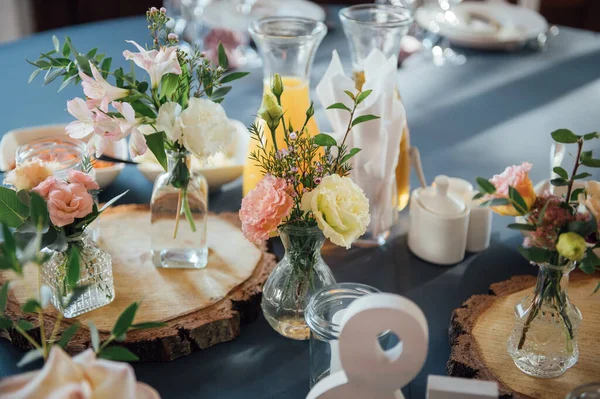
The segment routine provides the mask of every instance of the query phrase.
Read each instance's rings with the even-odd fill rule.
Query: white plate
[[[438,6],[424,7],[418,10],[416,16],[416,21],[422,28],[434,31],[439,27],[439,34],[449,39],[453,44],[468,47],[482,49],[511,50],[519,48],[528,41],[547,31],[548,23],[540,14],[528,8],[502,3],[466,2],[458,5],[452,9],[454,14],[449,14],[445,17],[440,16]],[[496,30],[490,24],[469,22],[473,14],[484,16],[497,22],[501,28]]]
[[[0,141],[0,170],[10,170],[15,166],[16,150],[22,145],[32,140],[43,137],[65,137],[65,124],[57,124],[55,125],[46,125],[22,128],[13,130],[5,133]],[[101,188],[106,188],[115,180],[125,166],[124,164],[114,164],[113,166],[95,169],[96,180]],[[128,159],[128,148],[126,139],[116,142],[110,142],[105,152],[108,155],[118,159]]]
[[[225,166],[200,168],[196,171],[203,175],[207,180],[210,191],[216,191],[224,185],[233,181],[240,177],[243,172],[243,167],[246,161],[250,135],[247,129],[241,121],[232,120],[236,127],[236,135],[232,143],[226,151],[227,156],[234,159],[234,164]],[[160,174],[165,172],[159,164],[151,162],[137,164],[138,169],[152,184]]]

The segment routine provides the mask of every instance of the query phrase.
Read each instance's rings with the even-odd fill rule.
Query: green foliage
[[[481,177],[476,177],[476,181],[482,193],[490,194],[494,194],[496,191],[496,189],[494,185],[486,179]]]
[[[21,368],[31,363],[41,359],[45,356],[42,350],[38,349],[32,349],[24,355],[21,359],[17,364],[17,367]]]
[[[0,315],[4,314],[4,313],[6,309],[8,299],[9,281],[6,281],[0,288]]]
[[[57,343],[61,348],[65,348],[69,342],[78,330],[80,326],[79,323],[75,323],[64,330],[58,342]]]
[[[337,146],[337,142],[334,138],[329,135],[324,133],[321,133],[314,136],[313,139],[314,144],[316,144],[323,147],[328,147],[328,148],[332,147]]]
[[[76,287],[80,277],[80,252],[79,248],[75,245],[71,245],[67,251],[66,271],[66,275],[67,283],[71,288]]]
[[[0,187],[0,223],[13,228],[19,227],[26,219],[29,214],[29,210],[27,206],[20,201],[15,191],[5,187]]]
[[[354,127],[359,124],[369,121],[381,118],[378,116],[367,114],[368,115],[363,115],[356,118],[357,119],[352,120],[351,127]]]
[[[39,302],[35,299],[30,298],[32,299],[28,299],[24,305],[22,305],[21,310],[25,313],[36,313],[42,311],[42,307]]]
[[[103,349],[99,352],[98,357],[108,360],[129,362],[130,361],[137,361],[140,359],[136,355],[124,347],[116,346],[111,346]]]
[[[156,132],[151,134],[145,135],[146,144],[150,150],[155,156],[157,160],[164,169],[167,170],[167,159],[165,149],[165,133],[161,131],[162,132]]]
[[[226,52],[222,43],[219,43],[218,48],[218,58],[219,66],[223,68],[224,69],[228,69],[229,65],[228,58]]]
[[[115,325],[112,330],[112,335],[116,337],[120,336],[126,333],[133,323],[134,318],[140,303],[134,302],[126,308],[126,309],[119,317]]]
[[[509,187],[509,198],[512,202],[516,210],[522,214],[526,214],[528,211],[528,206],[525,201],[520,194],[514,187],[510,186]]]
[[[566,143],[564,144],[576,143],[580,138],[581,137],[575,134],[571,131],[567,129],[560,129],[551,133],[551,135],[554,140],[555,141],[559,143]]]
[[[543,248],[531,247],[526,247],[520,246],[518,249],[521,254],[528,260],[535,263],[539,264],[549,262],[555,252]]]
[[[507,228],[512,229],[526,231],[537,231],[536,226],[530,225],[532,224],[513,223],[508,225],[507,224]]]
[[[553,172],[555,173],[565,180],[568,179],[568,172],[563,168],[559,166],[553,168]]]

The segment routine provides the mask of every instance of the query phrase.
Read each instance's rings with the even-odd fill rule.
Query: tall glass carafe
[[[297,129],[303,126],[306,116],[306,111],[310,104],[309,92],[310,72],[316,51],[327,32],[327,28],[323,23],[309,19],[292,17],[267,17],[254,22],[249,29],[251,35],[257,46],[263,61],[264,69],[264,91],[270,90],[270,81],[273,74],[278,73],[282,78],[284,90],[281,100],[286,124],[291,120],[292,126]],[[243,173],[243,192],[245,196],[262,178],[260,167],[252,160],[248,158]],[[279,148],[284,148],[283,131],[281,124],[277,131],[276,140]],[[313,117],[307,126],[310,135],[318,134],[318,127]],[[252,139],[249,151],[254,151],[258,143]],[[266,146],[271,146],[270,134],[265,134]]]
[[[412,23],[412,14],[406,9],[398,6],[369,4],[362,4],[341,9],[339,13],[343,28],[349,44],[352,60],[353,75],[357,89],[361,89],[365,81],[364,62],[373,49],[379,49],[387,58],[399,55],[401,39],[408,31]],[[396,170],[396,181],[398,193],[398,210],[404,209],[408,203],[410,192],[410,161],[409,154],[410,140],[408,128],[405,124],[400,146],[400,152],[399,161]],[[397,86],[396,94],[400,96]]]

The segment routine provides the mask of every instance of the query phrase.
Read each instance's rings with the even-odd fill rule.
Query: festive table
[[[551,40],[548,51],[543,53],[500,53],[468,52],[468,63],[461,67],[438,68],[420,60],[409,60],[399,72],[398,79],[406,105],[413,144],[420,148],[424,169],[430,183],[437,173],[470,179],[475,175],[490,176],[508,165],[528,160],[539,166],[532,175],[534,181],[547,177],[549,131],[564,126],[578,132],[592,132],[600,126],[596,100],[600,87],[600,38],[594,33],[562,28],[559,36]],[[429,357],[422,372],[404,391],[407,398],[424,399],[427,374],[446,374],[446,362],[449,357],[448,327],[452,310],[472,295],[486,293],[490,284],[504,280],[515,274],[533,274],[537,272],[515,251],[521,236],[504,228],[505,221],[495,220],[491,249],[478,255],[470,255],[461,264],[448,268],[427,264],[409,253],[403,231],[407,224],[407,215],[404,211],[398,230],[387,246],[379,249],[357,249],[325,248],[324,256],[338,280],[365,283],[385,291],[399,293],[415,301],[427,315],[430,331]],[[304,398],[308,390],[308,343],[286,340],[272,330],[260,316],[256,322],[242,327],[242,334],[236,340],[203,350],[169,363],[135,364],[137,378],[152,385],[166,398],[216,397],[221,398]],[[2,87],[0,132],[31,125],[68,122],[70,117],[65,110],[65,101],[81,94],[79,88],[71,87],[56,95],[55,88],[41,88],[36,84],[26,85],[31,70],[23,59],[33,59],[51,44],[51,34],[74,36],[83,47],[101,47],[117,61],[125,38],[141,42],[148,41],[143,17],[73,27],[37,35],[0,47],[0,72]],[[252,70],[252,76],[239,81],[224,104],[229,116],[249,124],[260,103],[262,71]],[[127,189],[131,190],[122,202],[145,203],[150,200],[151,186],[133,166],[127,166],[114,185],[103,194],[107,199]],[[329,32],[319,50],[312,73],[314,86],[327,67],[333,49],[337,49],[344,62],[349,62],[347,45],[336,17]],[[211,211],[237,211],[241,198],[241,187],[239,182],[210,197]],[[16,364],[22,352],[0,339],[0,377],[20,372]],[[279,256],[283,253],[280,242],[274,241],[274,250]],[[323,121],[323,111],[319,108],[316,115]]]

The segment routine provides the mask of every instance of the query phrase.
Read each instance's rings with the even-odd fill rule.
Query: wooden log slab
[[[514,324],[514,306],[521,299],[532,292],[536,280],[535,276],[516,276],[506,281],[492,284],[488,295],[475,295],[453,312],[449,329],[449,336],[451,347],[451,354],[447,364],[447,373],[452,376],[498,381],[500,388],[501,398],[526,399],[563,399],[571,390],[580,385],[600,380],[600,348],[598,334],[600,327],[600,295],[591,295],[600,279],[575,270],[570,277],[569,294],[572,301],[580,310],[583,316],[583,321],[579,329],[579,346],[580,354],[578,363],[561,376],[553,379],[542,379],[530,377],[522,372],[516,367],[507,351],[507,342]]]
[[[156,269],[151,263],[148,244],[141,241],[148,238],[150,216],[147,205],[124,205],[107,210],[100,219],[100,245],[112,254],[116,296],[111,304],[73,319],[62,320],[59,332],[76,322],[82,325],[66,349],[71,354],[80,353],[91,346],[90,335],[86,323],[92,320],[98,328],[102,340],[107,339],[118,315],[133,301],[142,301],[134,322],[160,321],[168,323],[165,327],[149,330],[136,330],[128,333],[126,341],[122,343],[143,361],[168,361],[217,344],[235,339],[240,333],[240,325],[255,320],[259,313],[263,285],[276,263],[275,256],[267,252],[266,243],[258,246],[248,243],[242,236],[237,212],[209,216],[209,263],[205,269],[197,270],[173,269]],[[36,316],[22,313],[19,306],[28,298],[36,295],[36,268],[26,268],[25,279],[0,273],[0,284],[7,279],[12,280],[6,314],[14,320],[24,319],[36,325],[30,334],[39,338],[39,324]],[[44,318],[45,330],[50,332],[59,314],[52,308]],[[15,331],[9,331],[13,344],[24,349],[30,349],[30,345]],[[106,220],[113,218],[107,226]]]

